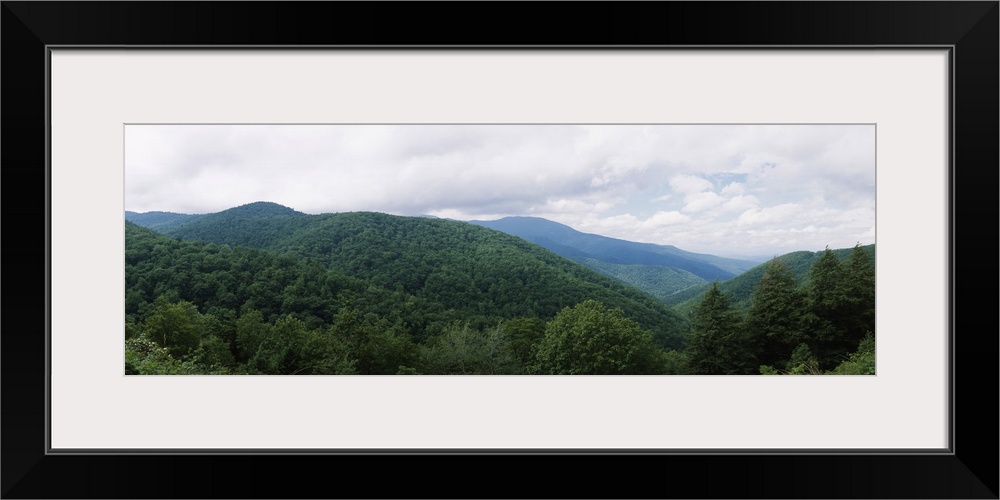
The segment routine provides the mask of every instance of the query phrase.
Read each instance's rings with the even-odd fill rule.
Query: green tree
[[[876,375],[876,355],[875,336],[869,331],[859,343],[857,350],[849,355],[847,359],[833,369],[830,373],[841,375]]]
[[[149,339],[168,349],[171,355],[176,358],[187,354],[198,347],[202,336],[203,324],[202,318],[195,305],[186,301],[170,302],[163,298],[159,298],[156,303],[153,313],[144,321],[143,329]]]
[[[260,373],[269,374],[289,374],[296,373],[307,365],[309,360],[304,358],[302,354],[307,338],[307,330],[304,322],[287,314],[277,319],[266,336],[262,339],[256,351],[246,364]]]
[[[219,370],[203,367],[191,361],[181,361],[171,356],[168,349],[148,339],[142,338],[132,338],[125,341],[125,374],[130,375],[182,375],[221,374],[228,373],[224,370]]]
[[[834,253],[827,247],[810,269],[807,298],[808,311],[805,317],[805,323],[812,337],[811,348],[823,369],[829,369],[836,365],[851,347],[850,342],[845,346],[845,333],[843,327],[847,313],[846,288],[844,284],[845,275],[843,267]]]
[[[688,348],[688,367],[694,374],[739,374],[748,373],[757,364],[752,347],[747,345],[747,340],[742,331],[737,313],[732,309],[729,299],[719,288],[717,282],[713,282],[694,312],[692,319],[692,333]]]
[[[535,358],[534,371],[543,374],[659,374],[665,371],[664,351],[654,343],[652,332],[643,329],[634,321],[625,317],[621,309],[608,309],[599,301],[587,300],[575,306],[565,308],[546,324],[545,335],[539,342]]]
[[[786,373],[793,375],[816,375],[824,373],[820,369],[818,363],[812,354],[807,344],[803,343],[794,349],[787,365]]]
[[[500,326],[510,340],[512,349],[521,364],[527,366],[533,358],[536,345],[543,337],[545,332],[545,322],[539,318],[535,317],[523,317],[502,322]]]
[[[262,312],[258,310],[252,309],[243,313],[236,322],[236,340],[238,360],[244,363],[255,355],[264,341],[270,335],[271,325],[265,324]]]
[[[191,361],[203,367],[208,370],[226,372],[235,365],[235,360],[231,351],[229,344],[225,341],[214,335],[203,337],[199,346],[191,355]]]
[[[689,354],[687,351],[670,350],[666,352],[664,356],[665,360],[665,373],[672,375],[683,375],[692,374],[691,372]]]
[[[437,374],[482,374],[486,375],[515,374],[521,372],[521,364],[515,355],[506,331],[499,327],[491,327],[481,331],[470,328],[468,324],[456,322],[446,328],[443,333],[429,339],[422,351],[423,364],[426,373]]]
[[[783,366],[795,347],[807,340],[803,327],[803,318],[805,311],[805,296],[798,289],[794,276],[788,268],[777,259],[773,259],[768,265],[762,278],[755,288],[745,322],[746,331],[756,352],[757,362],[754,366],[761,364]]]
[[[329,330],[336,342],[342,342],[350,359],[355,363],[354,368],[358,374],[394,374],[413,367],[418,360],[419,354],[416,346],[400,324],[393,324],[382,318],[371,316],[362,317],[356,310],[345,310],[339,312]]]
[[[843,264],[844,276],[842,282],[844,302],[840,324],[842,335],[838,341],[840,349],[846,351],[852,349],[862,341],[867,333],[875,332],[875,306],[876,278],[873,257],[858,244],[852,250],[850,255]]]

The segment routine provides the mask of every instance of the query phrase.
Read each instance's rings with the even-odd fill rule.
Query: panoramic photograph
[[[135,125],[124,127],[124,374],[138,375],[875,375],[876,128],[874,124],[717,125],[571,124]]]

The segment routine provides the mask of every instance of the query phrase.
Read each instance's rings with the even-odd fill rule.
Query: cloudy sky
[[[636,241],[673,245],[686,250],[725,256],[767,257],[796,250],[817,250],[875,243],[875,126],[868,125],[127,125],[125,132],[125,210],[209,213],[256,201],[271,201],[308,213],[375,211],[401,215],[430,215],[465,220],[488,220],[514,215],[545,217],[582,231]]]

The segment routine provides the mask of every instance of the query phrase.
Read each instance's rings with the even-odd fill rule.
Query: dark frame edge
[[[955,168],[955,164],[961,164],[959,158],[963,161],[970,156],[989,166],[991,161],[996,159],[996,98],[997,92],[995,75],[997,58],[996,40],[994,36],[990,47],[977,47],[976,50],[984,53],[975,59],[964,59],[968,45],[972,43],[971,37],[963,36],[952,50],[953,56],[950,60],[952,94],[950,98],[953,106],[950,116],[949,131],[953,139],[949,153],[952,169],[949,175],[951,194],[961,185],[964,189],[975,187],[976,193],[988,196],[990,200],[995,199],[996,169],[986,173],[978,172],[975,181],[967,180],[974,177],[963,177],[963,175],[973,175],[963,171],[961,176]],[[969,440],[956,443],[956,438],[968,439],[970,437],[956,430],[956,423],[964,420],[956,420],[956,416],[969,415],[977,411],[984,411],[987,417],[996,417],[996,404],[981,401],[965,404],[970,400],[961,398],[955,399],[955,393],[960,389],[956,386],[956,382],[970,379],[980,376],[995,377],[995,364],[982,367],[965,369],[961,367],[951,370],[949,384],[952,390],[949,399],[952,405],[951,423],[949,428],[950,440],[947,457],[938,456],[934,457],[938,462],[937,472],[946,471],[954,476],[955,481],[963,483],[954,487],[953,491],[959,495],[954,498],[997,498],[995,439],[984,439],[985,444],[976,445]],[[11,398],[5,397],[4,428],[6,434],[3,447],[5,452],[4,466],[3,497],[7,498],[12,493],[17,497],[33,497],[32,492],[42,493],[41,476],[58,471],[65,471],[67,460],[73,460],[68,456],[45,456],[50,455],[65,455],[58,450],[51,449],[51,437],[48,426],[50,409],[46,400],[44,404],[45,428],[45,439],[41,446],[36,446],[29,448],[41,454],[36,456],[34,451],[28,453],[30,456],[20,469],[27,469],[26,474],[11,476],[10,466],[12,458],[10,452],[13,447],[18,447],[14,453],[22,452],[19,447],[24,440],[12,435],[12,426],[9,418]],[[992,136],[992,138],[981,139],[970,149],[968,141],[956,145],[955,140],[964,137],[967,130],[964,119],[970,115],[957,109],[970,93],[965,92],[966,80],[958,75],[971,75],[982,87],[977,95],[993,108],[979,111],[982,113],[976,123],[980,130],[985,130],[985,136]],[[950,208],[949,220],[953,223],[949,226],[949,236],[951,240],[949,251],[949,266],[952,272],[949,282],[954,286],[955,271],[962,266],[955,259],[958,242],[955,238],[955,222],[962,216],[996,217],[995,206],[987,203],[978,204],[972,203],[967,204],[953,199]],[[85,487],[84,489],[68,490],[65,485],[61,491],[75,491],[74,497],[95,496],[107,496],[108,491],[121,491],[126,496],[142,497],[141,488],[133,487],[123,490],[113,490]],[[981,2],[993,4],[989,11],[971,31],[969,35],[983,35],[983,33],[972,33],[972,31],[987,31],[995,35],[997,23],[997,2]],[[21,376],[25,373],[13,371],[12,367],[21,367],[19,363],[11,363],[11,354],[9,348],[3,356],[4,366],[3,372],[5,381],[4,387],[22,380]],[[88,467],[96,473],[115,474],[117,469],[111,464],[122,463],[113,457],[97,457],[101,465]],[[983,81],[984,76],[973,71],[965,73],[969,67],[977,67],[974,61],[979,61],[980,64],[991,64],[993,73],[986,78],[992,77],[991,81]],[[46,258],[45,272],[46,280],[44,289],[46,314],[48,312],[51,300],[48,280],[51,270],[47,260],[47,252],[45,252]],[[951,308],[949,322],[952,329],[962,331],[958,327],[954,307],[956,300],[956,294],[954,290],[948,295]],[[34,243],[43,242],[47,250],[50,244],[50,213],[45,209],[45,236]],[[184,497],[189,496],[206,496],[206,491],[191,493],[196,490],[188,490],[183,489],[170,489],[174,493],[166,496]],[[172,458],[160,459],[156,457],[145,456],[140,458],[143,464],[148,465],[154,462],[162,464],[176,464]],[[44,168],[45,196],[46,209],[51,201],[49,170]],[[51,138],[45,126],[44,161],[47,165],[51,154]],[[8,105],[3,112],[5,125],[9,125],[12,117],[17,115],[11,110],[15,107],[8,97]],[[35,40],[42,42],[46,54],[45,81],[50,77],[49,59],[51,55],[50,45],[44,45],[44,40]],[[962,349],[963,343],[955,344],[953,334],[949,341],[949,348],[952,353],[966,353]],[[12,69],[14,65],[9,57],[4,61],[4,69],[8,69],[5,83],[9,83],[12,78]],[[995,236],[995,233],[988,233],[986,237],[977,238],[973,241],[995,244],[996,238],[990,240],[989,236]],[[7,4],[13,2],[4,2],[5,29],[12,15]],[[50,104],[47,85],[45,91],[45,117],[49,116]],[[977,462],[983,454],[992,453],[992,462]],[[915,461],[906,463],[922,470],[930,465],[917,467],[917,464],[926,464],[930,462]],[[978,323],[974,326],[996,327],[995,318],[991,322]],[[130,466],[122,466],[116,473],[120,475],[127,471],[136,471]],[[867,495],[863,493],[859,496],[875,497],[876,489],[867,489]],[[997,290],[983,287],[982,291],[995,295]],[[3,156],[5,165],[10,166],[7,160],[11,152],[6,152]],[[8,136],[8,127],[4,126],[4,138],[10,140],[12,136]],[[31,28],[18,19],[18,23],[30,32]],[[10,30],[5,30],[4,43],[9,42],[8,38]],[[8,308],[20,302],[8,299]],[[6,97],[11,90],[11,85],[5,85],[6,89],[4,93]],[[49,330],[49,316],[45,315],[46,331]],[[68,479],[75,480],[85,479],[79,475],[75,475]],[[7,254],[16,252],[9,247],[2,253]],[[45,367],[47,371],[50,361],[46,353]],[[880,463],[874,460],[861,460],[868,464]],[[48,353],[48,339],[46,338],[44,348]],[[219,463],[201,460],[200,464]],[[31,223],[23,223],[25,228],[31,227]],[[993,357],[995,349],[986,355]],[[26,310],[37,310],[37,306],[31,309],[26,306]],[[22,430],[35,430],[34,426]],[[14,145],[8,142],[8,146],[13,149]],[[963,118],[957,121],[955,115]],[[36,251],[38,247],[33,247],[31,251]],[[63,465],[55,465],[58,460]],[[777,497],[782,495],[762,495]],[[986,437],[996,438],[995,434]],[[22,78],[30,80],[29,75]],[[35,18],[34,22],[43,22]],[[77,484],[86,484],[86,480]],[[8,216],[13,212],[8,209]],[[994,160],[992,166],[998,165]],[[941,495],[930,495],[946,498]],[[992,146],[992,151],[986,151]],[[12,447],[11,441],[16,441]],[[8,189],[12,189],[9,182]],[[989,214],[985,210],[992,210]],[[9,395],[10,391],[4,391]],[[960,92],[955,91],[962,88]],[[991,360],[995,363],[995,358]]]

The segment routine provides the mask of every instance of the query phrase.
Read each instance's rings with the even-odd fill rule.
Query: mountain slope
[[[279,241],[287,237],[289,231],[299,229],[310,221],[310,216],[275,203],[267,202],[255,202],[214,213],[200,215],[185,223],[172,225],[158,230],[163,233],[180,237],[185,239],[247,246],[257,248],[271,248]]]
[[[764,263],[738,276],[719,283],[719,289],[728,296],[733,306],[739,308],[749,307],[750,302],[754,289],[763,276],[768,263]],[[786,265],[800,284],[806,280],[812,266],[824,252],[798,251],[775,257],[781,262]],[[667,297],[666,302],[682,313],[691,312],[697,305],[711,284],[701,284],[679,292]],[[837,258],[842,261],[850,255],[852,248],[832,250]],[[875,244],[861,247],[874,259],[875,254]]]
[[[728,279],[757,265],[757,263],[688,252],[672,246],[640,243],[580,232],[562,224],[540,218],[528,217],[508,217],[493,221],[471,221],[471,223],[517,236],[546,248],[562,256],[572,259],[613,278],[636,287],[661,299],[675,292],[696,284],[717,279]]]
[[[516,237],[467,223],[448,220],[398,216],[369,212],[311,215],[271,207],[261,210],[238,207],[169,228],[165,233],[179,238],[223,245],[248,246],[316,260],[334,271],[369,283],[373,286],[413,297],[423,316],[418,321],[425,326],[470,318],[485,324],[504,318],[529,317],[551,318],[562,309],[589,299],[599,300],[609,307],[622,309],[626,315],[652,331],[660,346],[679,349],[684,343],[688,323],[662,303],[643,293]]]
[[[655,265],[631,264],[613,264],[590,258],[577,257],[571,259],[604,275],[639,289],[664,302],[677,290],[682,290],[705,283],[706,281],[686,271]]]
[[[203,215],[184,214],[168,212],[156,211],[141,213],[125,211],[125,220],[150,229],[158,231],[165,230],[197,219]]]

